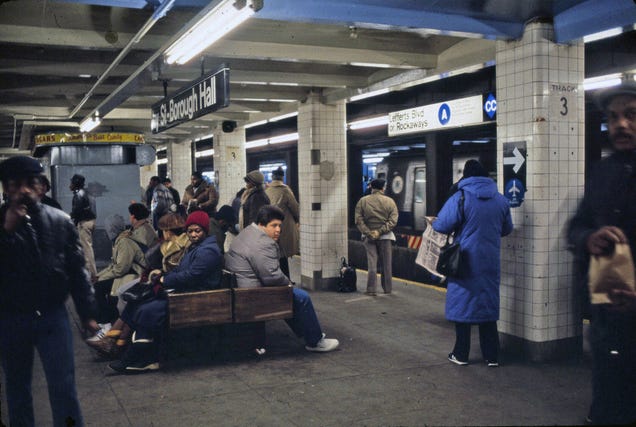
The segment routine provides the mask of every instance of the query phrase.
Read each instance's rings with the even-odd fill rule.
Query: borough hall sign
[[[194,81],[187,86],[180,89],[174,94],[163,99],[152,106],[152,112],[151,129],[152,133],[158,133],[180,124],[200,117],[229,105],[229,67],[223,67]]]

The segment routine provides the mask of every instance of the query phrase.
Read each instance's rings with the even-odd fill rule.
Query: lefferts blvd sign
[[[195,119],[229,105],[229,67],[223,67],[216,71],[200,78],[180,90],[175,94],[156,103],[152,107],[152,114],[151,129],[153,133],[158,133],[182,123]]]

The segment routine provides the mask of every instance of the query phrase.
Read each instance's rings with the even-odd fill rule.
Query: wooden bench
[[[235,288],[185,293],[169,294],[169,325],[170,329],[234,323],[248,323],[291,318],[293,314],[293,293],[292,286],[282,286],[251,288]]]

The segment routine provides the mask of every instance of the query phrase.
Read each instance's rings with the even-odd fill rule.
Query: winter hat
[[[161,230],[170,230],[181,229],[185,227],[185,222],[182,216],[178,214],[174,213],[167,213],[160,218],[158,222],[158,228]]]
[[[465,163],[463,174],[463,178],[474,177],[488,177],[488,173],[480,163],[477,160],[471,159]]]
[[[232,224],[236,223],[236,220],[234,211],[231,206],[225,205],[223,205],[215,214],[215,219],[220,220],[224,220],[227,224]]]
[[[378,179],[373,179],[370,184],[372,189],[377,189],[381,190],[384,189],[386,182],[384,179],[376,178]]]
[[[262,185],[264,181],[264,175],[258,170],[253,170],[248,173],[244,178],[245,181],[254,185]]]
[[[185,224],[185,229],[190,225],[196,224],[203,228],[207,235],[209,232],[209,224],[210,220],[208,214],[200,210],[198,210],[191,213],[187,218]]]
[[[41,164],[37,159],[27,156],[14,156],[0,163],[0,179],[3,181],[31,176],[40,174],[43,172],[43,168]]]
[[[72,176],[71,181],[72,184],[78,187],[83,188],[85,183],[85,177],[79,174],[76,174]]]
[[[596,103],[598,107],[604,110],[606,109],[608,105],[612,100],[614,98],[621,95],[627,95],[631,96],[636,97],[636,82],[631,81],[627,82],[624,82],[620,85],[608,88],[599,92],[596,98]]]
[[[273,179],[277,179],[279,180],[283,178],[285,173],[283,169],[279,166],[277,169],[272,172],[272,177]]]

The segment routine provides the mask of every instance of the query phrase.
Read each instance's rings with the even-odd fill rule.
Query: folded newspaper
[[[415,260],[415,263],[419,265],[436,275],[443,277],[445,277],[436,271],[437,264],[441,247],[445,246],[447,239],[447,235],[433,230],[432,223],[437,217],[426,217],[426,225],[422,237],[422,242]]]

